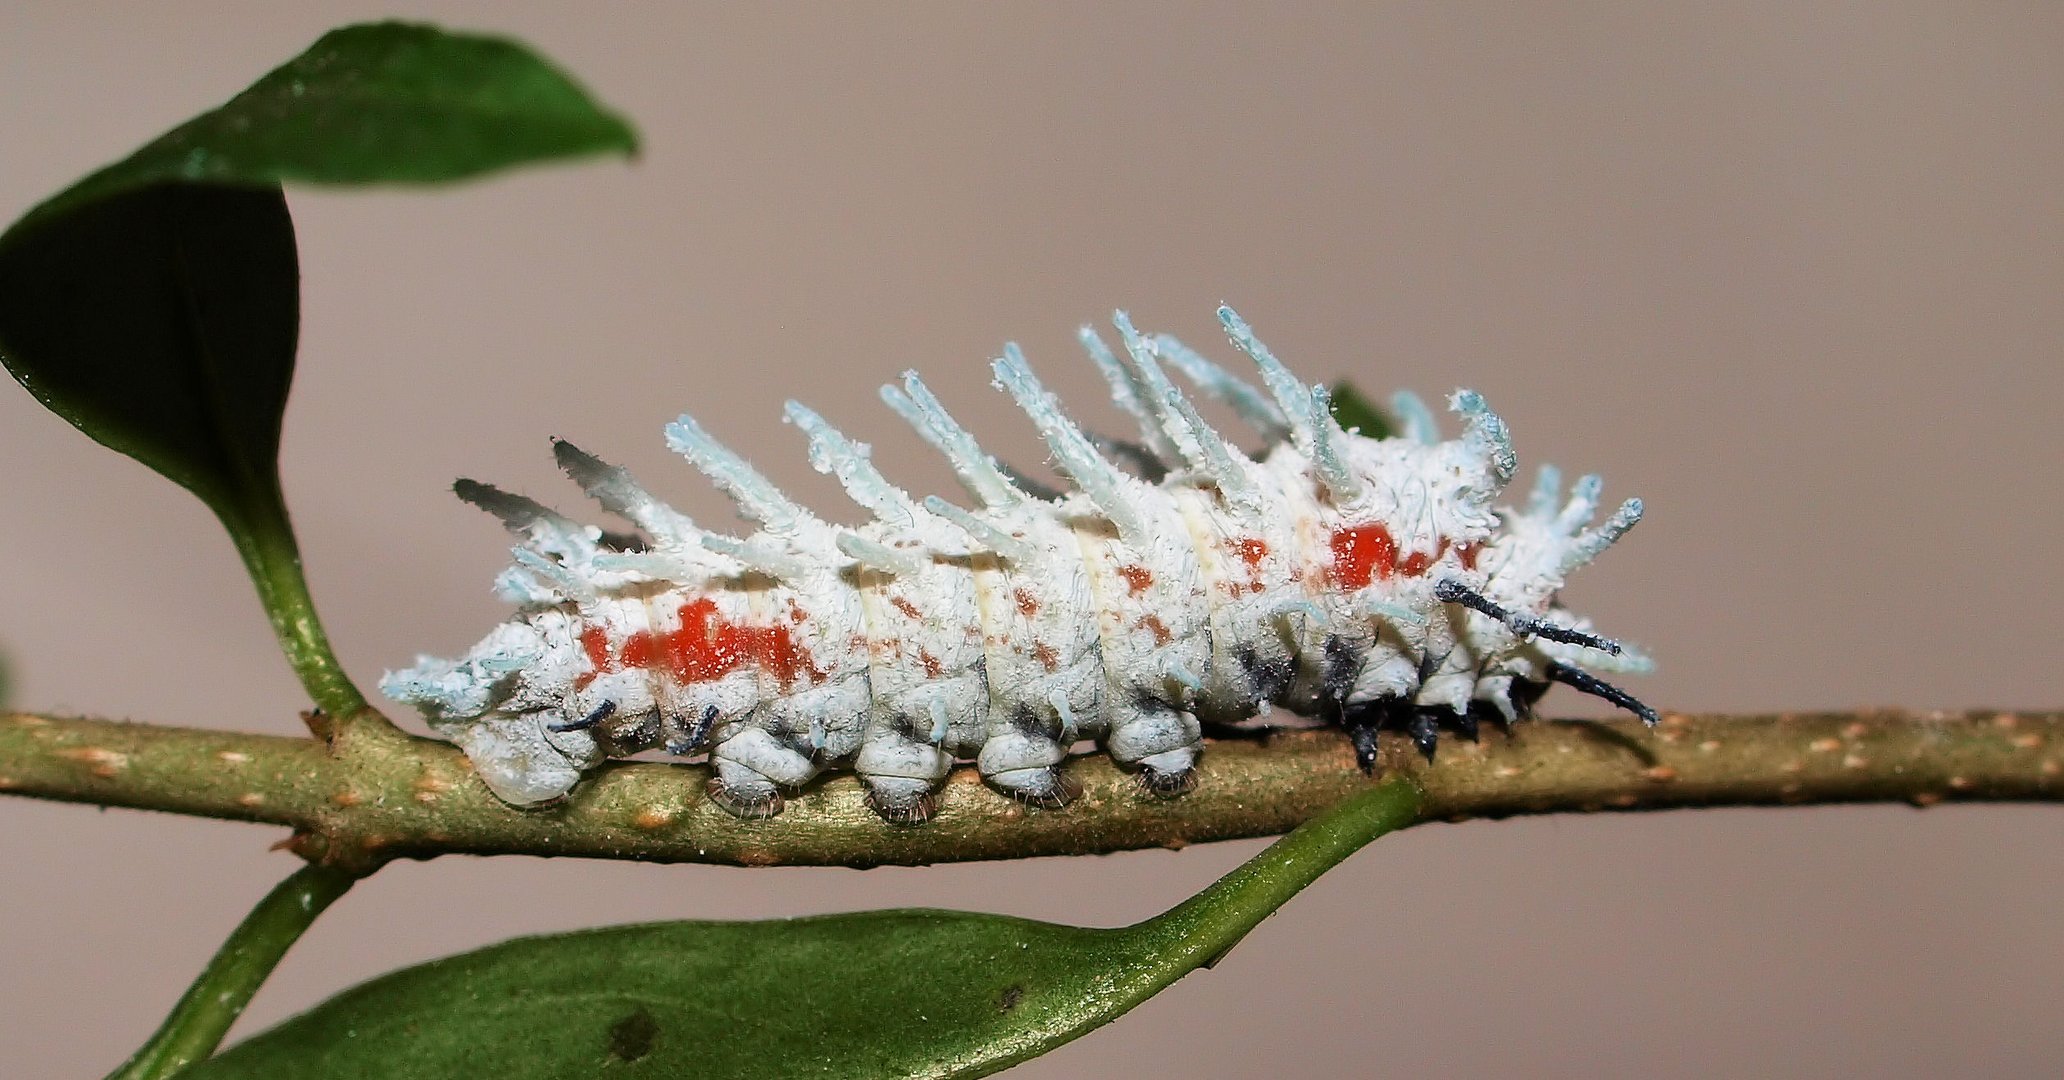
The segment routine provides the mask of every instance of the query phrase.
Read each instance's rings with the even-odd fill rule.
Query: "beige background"
[[[700,517],[722,518],[721,500],[661,444],[660,425],[686,408],[820,507],[843,507],[778,414],[790,394],[818,404],[920,491],[946,490],[945,474],[872,398],[873,387],[911,364],[1008,456],[1039,457],[981,363],[1011,337],[1086,414],[1108,416],[1071,330],[1117,305],[1224,355],[1210,310],[1229,299],[1302,374],[1436,393],[1467,382],[1508,415],[1524,459],[1606,472],[1611,496],[1646,495],[1651,518],[1570,596],[1663,659],[1640,693],[1676,710],[2056,704],[2059,410],[2064,268],[2064,11],[2053,5],[1481,6],[627,6],[323,3],[106,6],[21,2],[0,15],[0,218],[224,97],[334,24],[396,12],[528,38],[643,126],[643,160],[525,174],[445,194],[294,194],[307,290],[301,378],[288,419],[284,468],[315,588],[344,661],[365,685],[418,650],[459,650],[504,614],[486,586],[506,558],[503,534],[445,491],[467,473],[576,505],[546,452],[553,433],[630,464]],[[1016,1075],[1975,1075],[2054,1075],[2064,1054],[2064,818],[2039,808],[1884,808],[1551,819],[1419,830],[1377,845],[1319,883],[1218,966]],[[285,733],[301,700],[227,544],[197,502],[73,432],[11,388],[0,394],[0,613],[22,705]],[[517,934],[633,920],[939,904],[1106,925],[1157,912],[1257,850],[1248,843],[1105,858],[848,873],[457,859],[389,868],[322,920],[254,1004],[245,1032],[385,969]],[[22,801],[0,801],[0,1045],[11,1077],[95,1076],[140,1041],[244,908],[293,865],[263,829]]]

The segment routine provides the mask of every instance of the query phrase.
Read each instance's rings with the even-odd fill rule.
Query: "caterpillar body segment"
[[[554,801],[603,760],[654,750],[709,756],[718,801],[741,816],[772,816],[789,793],[827,769],[852,769],[885,819],[914,824],[932,815],[935,791],[956,760],[973,760],[991,786],[1030,803],[1056,807],[1073,796],[1060,765],[1074,742],[1093,739],[1153,793],[1176,795],[1193,784],[1205,726],[1241,722],[1280,706],[1346,726],[1365,769],[1373,766],[1376,729],[1403,728],[1431,758],[1442,723],[1470,734],[1481,717],[1516,720],[1552,681],[1603,696],[1654,721],[1654,712],[1593,673],[1646,670],[1646,657],[1600,635],[1558,600],[1564,582],[1639,521],[1638,499],[1595,525],[1600,485],[1586,476],[1564,497],[1559,474],[1546,467],[1523,509],[1498,505],[1517,465],[1506,424],[1472,391],[1450,397],[1462,433],[1447,440],[1417,398],[1398,399],[1405,436],[1378,440],[1341,430],[1321,388],[1300,383],[1229,309],[1220,312],[1230,338],[1259,369],[1259,390],[1166,335],[1140,335],[1120,312],[1116,350],[1086,327],[1081,338],[1140,437],[1126,444],[1086,433],[1045,389],[1013,345],[995,365],[996,383],[1023,408],[1074,488],[1048,499],[990,457],[913,373],[882,398],[947,458],[975,506],[910,495],[876,471],[866,449],[800,403],[787,407],[817,469],[835,477],[874,519],[851,529],[827,522],[794,502],[687,416],[667,426],[668,444],[725,490],[759,530],[746,538],[709,532],[653,496],[628,473],[561,441],[554,453],[577,484],[648,538],[634,551],[531,500],[461,480],[458,494],[496,514],[520,541],[497,589],[520,609],[465,655],[388,673],[381,688],[461,746],[495,794],[518,806]],[[1253,457],[1205,423],[1170,374],[1231,408],[1267,442]]]

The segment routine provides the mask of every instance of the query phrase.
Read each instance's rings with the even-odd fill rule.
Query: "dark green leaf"
[[[285,647],[319,705],[336,714],[364,704],[332,658],[306,593],[275,470],[280,428],[294,365],[298,323],[298,255],[280,181],[350,184],[451,181],[526,162],[635,149],[633,132],[547,63],[514,42],[388,22],[339,29],[217,110],[205,113],[40,205],[0,236],[0,360],[45,405],[100,442],[139,460],[198,494],[223,519],[247,562]]]
[[[283,181],[346,185],[449,182],[517,165],[606,153],[636,153],[636,135],[626,121],[597,104],[583,89],[527,47],[505,38],[448,32],[426,25],[386,22],[339,28],[223,105],[184,124],[38,207],[25,221],[69,211],[109,194],[157,182],[269,186]]]
[[[1342,380],[1331,389],[1331,407],[1334,418],[1344,428],[1351,431],[1358,430],[1364,436],[1378,439],[1392,437],[1395,433],[1394,427],[1385,414],[1381,411],[1350,383]]]
[[[194,490],[219,511],[270,480],[294,357],[298,316],[298,274],[293,232],[278,185],[283,180],[340,183],[449,181],[525,162],[636,148],[632,131],[539,57],[504,39],[444,33],[431,27],[388,23],[340,28],[215,111],[203,114],[39,206],[0,238],[0,359],[41,401],[89,434]]]
[[[220,511],[246,492],[270,483],[293,366],[298,325],[298,271],[292,224],[280,189],[157,184],[113,194],[78,212],[61,215],[0,238],[0,348],[10,370],[42,403],[95,438],[193,490]]]
[[[383,976],[268,1031],[183,1075],[198,1080],[293,1076],[327,1080],[407,1080],[483,1075],[512,1080],[617,1075],[719,1077],[977,1077],[1027,1059],[1113,1019],[1196,967],[1212,962],[1303,886],[1372,837],[1411,822],[1418,807],[1417,789],[1396,781],[1369,789],[1308,823],[1203,892],[1162,916],[1124,929],[1086,929],[990,915],[922,910],[887,911],[783,921],[665,923],[517,940]]]

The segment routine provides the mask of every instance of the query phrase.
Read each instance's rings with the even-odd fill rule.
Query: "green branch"
[[[909,1070],[913,1076],[983,1076],[1040,1055],[1111,1022],[1200,967],[1212,967],[1259,924],[1315,879],[1376,838],[1415,822],[1423,793],[1408,779],[1370,785],[1303,824],[1196,895],[1160,915],[1132,925],[1106,930],[1072,930],[1083,937],[1083,957],[1076,964],[1093,972],[1091,985],[1071,987],[1068,994],[1041,994],[1019,1014],[970,1039],[962,1054],[927,1063],[932,1071]]]
[[[307,864],[276,886],[231,934],[155,1034],[107,1080],[157,1080],[174,1076],[191,1063],[207,1058],[216,1048],[255,993],[286,952],[322,912],[354,883],[356,875],[330,867]]]
[[[336,660],[308,589],[298,548],[276,476],[252,480],[256,493],[245,500],[250,506],[221,511],[225,524],[252,579],[286,658],[325,719],[318,732],[327,735],[337,722],[383,724]]]
[[[318,741],[24,714],[0,714],[0,793],[290,826],[305,857],[347,868],[447,853],[563,855],[673,862],[868,866],[1105,852],[1283,833],[1367,785],[1344,738],[1334,731],[1284,731],[1261,740],[1216,740],[1204,756],[1198,789],[1176,800],[1154,799],[1101,755],[1076,758],[1066,766],[1085,794],[1063,811],[1032,810],[995,793],[965,766],[947,779],[936,819],[920,827],[888,826],[870,811],[850,774],[814,784],[771,821],[741,822],[707,800],[705,766],[622,762],[598,771],[559,807],[521,812],[496,801],[449,744],[368,728],[327,748]],[[1420,821],[1586,811],[1893,801],[1924,805],[1945,800],[2064,801],[2064,713],[1878,713],[1669,717],[1652,733],[1634,722],[1549,721],[1517,724],[1509,734],[1487,730],[1479,744],[1450,740],[1432,767],[1417,759],[1404,739],[1385,738],[1382,771],[1412,778],[1425,792]]]

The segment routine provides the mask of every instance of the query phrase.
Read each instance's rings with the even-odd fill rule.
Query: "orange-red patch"
[[[1430,554],[1425,552],[1412,552],[1398,562],[1397,573],[1410,577],[1423,576],[1433,563],[1445,550],[1449,542],[1443,537],[1438,543],[1436,551]]]
[[[1331,577],[1337,585],[1350,590],[1363,588],[1375,580],[1386,580],[1399,575],[1415,577],[1424,575],[1448,549],[1450,542],[1445,536],[1439,539],[1433,552],[1413,552],[1400,557],[1397,543],[1387,527],[1379,522],[1334,530],[1330,540],[1332,559]],[[1465,565],[1473,564],[1474,552],[1464,556]]]
[[[1252,538],[1242,538],[1233,543],[1234,550],[1251,571],[1257,571],[1271,550],[1265,541]]]
[[[1132,595],[1141,595],[1154,583],[1154,575],[1148,568],[1135,564],[1128,564],[1117,568],[1117,574],[1124,579]]]
[[[897,610],[907,617],[914,620],[922,620],[922,614],[913,602],[900,594],[892,598],[891,603]]]
[[[1341,588],[1352,590],[1364,588],[1377,578],[1388,579],[1396,573],[1398,552],[1395,538],[1381,522],[1336,529],[1329,538],[1332,557],[1331,577]]]
[[[735,624],[721,617],[713,599],[702,597],[685,602],[680,609],[681,627],[665,632],[642,630],[629,636],[615,656],[610,655],[606,633],[600,626],[586,626],[581,635],[582,646],[596,672],[627,670],[661,670],[682,684],[713,681],[749,666],[770,672],[786,686],[822,677],[787,626],[763,627]],[[582,677],[591,681],[593,672]]]
[[[1139,626],[1153,635],[1157,645],[1166,646],[1172,639],[1172,633],[1165,623],[1156,615],[1147,615],[1140,620]]]
[[[576,680],[576,689],[585,689],[603,671],[609,669],[610,661],[607,632],[600,625],[589,624],[584,626],[580,636],[582,646],[591,666],[591,671],[583,672]]]
[[[1040,604],[1037,598],[1027,589],[1020,587],[1014,590],[1013,595],[1016,607],[1027,618],[1035,617],[1040,609]]]
[[[1057,671],[1059,664],[1059,658],[1057,652],[1048,644],[1044,642],[1035,642],[1033,648],[1034,657],[1048,672]]]

